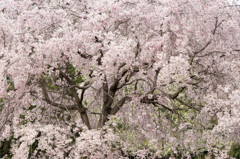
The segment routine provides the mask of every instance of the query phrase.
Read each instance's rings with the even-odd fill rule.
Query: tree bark
[[[78,110],[80,114],[81,118],[83,122],[88,128],[88,129],[92,129],[91,128],[89,120],[86,109],[82,104],[82,96],[81,99],[79,97],[77,91],[75,87],[71,87],[72,92],[75,100],[76,105],[77,103]],[[61,72],[60,71],[60,75],[64,77],[69,84],[71,86],[75,86],[75,84],[65,73]]]

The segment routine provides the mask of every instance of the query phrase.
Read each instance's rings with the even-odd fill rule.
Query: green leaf
[[[30,108],[29,106],[28,110],[32,110],[38,106],[35,105],[30,105]]]
[[[20,114],[20,118],[19,116],[20,119],[25,119],[25,115]]]

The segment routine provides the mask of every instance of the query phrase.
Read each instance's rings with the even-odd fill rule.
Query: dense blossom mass
[[[188,158],[210,156],[218,158],[240,157],[233,152],[239,144],[240,140],[240,7],[234,0],[231,4],[226,0],[96,0],[9,0],[0,2],[0,157],[26,158],[135,158]]]

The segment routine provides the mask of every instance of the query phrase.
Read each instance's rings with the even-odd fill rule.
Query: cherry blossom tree
[[[231,139],[239,140],[239,130],[240,94],[239,90],[240,76],[239,72],[240,64],[240,10],[236,2],[229,3],[223,0],[202,1],[196,0],[180,0],[176,2],[169,0],[101,0],[97,1],[83,0],[37,0],[22,0],[1,1],[0,46],[0,116],[0,141],[9,137],[15,131],[14,137],[22,137],[12,148],[12,154],[24,153],[26,157],[34,154],[28,152],[27,146],[33,145],[36,141],[43,150],[48,138],[57,149],[44,153],[49,155],[54,153],[60,155],[54,157],[69,156],[73,158],[81,154],[98,156],[94,149],[84,151],[81,147],[81,138],[73,142],[79,145],[71,149],[64,146],[72,143],[67,139],[71,136],[76,137],[71,127],[77,123],[78,127],[83,127],[87,135],[96,134],[96,139],[92,141],[100,140],[96,147],[101,147],[105,141],[101,137],[101,131],[107,127],[117,133],[120,140],[110,132],[109,142],[123,146],[121,154],[105,147],[106,152],[111,152],[121,155],[137,146],[133,141],[138,138],[142,141],[148,141],[144,148],[139,145],[138,157],[149,155],[143,150],[152,148],[150,142],[155,145],[153,155],[161,155],[169,149],[176,155],[180,150],[179,146],[195,152],[203,148],[222,157],[227,154],[222,146],[216,145],[216,137],[223,143],[231,143]],[[51,134],[58,134],[60,140],[56,141]],[[190,156],[189,152],[182,149],[181,153]],[[116,143],[121,140],[126,141],[123,145]],[[43,152],[39,150],[35,155],[41,156]],[[135,137],[123,134],[139,134]],[[26,132],[32,132],[27,137]]]

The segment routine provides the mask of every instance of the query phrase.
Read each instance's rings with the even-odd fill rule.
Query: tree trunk
[[[111,108],[108,107],[108,108],[103,109],[102,114],[100,117],[99,121],[98,122],[97,128],[99,128],[103,127],[108,120],[108,116],[111,112]]]
[[[83,122],[88,128],[88,129],[92,129],[91,128],[88,116],[86,110],[82,111],[79,110],[80,115]]]

